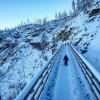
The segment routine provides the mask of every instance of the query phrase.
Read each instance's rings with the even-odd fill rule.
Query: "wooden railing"
[[[94,94],[97,99],[98,100],[100,100],[100,74],[87,60],[76,50],[72,44],[68,43],[68,44],[71,49],[71,50],[75,57],[80,66],[80,67],[86,78]]]
[[[40,74],[37,74],[35,78],[33,78],[31,82],[28,84],[26,86],[17,97],[15,100],[39,100],[40,95],[41,97],[41,93],[42,93],[46,83],[49,78],[50,75],[52,71],[55,64],[55,63],[59,57],[59,53],[61,52],[63,45],[60,46],[60,47],[56,52],[49,62],[47,64],[45,67],[43,67],[39,73]]]

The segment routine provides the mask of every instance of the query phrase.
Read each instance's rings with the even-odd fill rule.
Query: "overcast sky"
[[[32,21],[36,20],[34,19],[42,18],[47,16],[49,18],[54,18],[52,17],[56,14],[54,13],[61,11],[59,12],[63,12],[63,10],[69,11],[70,7],[71,9],[71,4],[72,0],[0,0],[0,29],[3,29],[5,27],[14,27],[14,26],[19,24],[22,21],[27,21],[25,20],[30,19]]]

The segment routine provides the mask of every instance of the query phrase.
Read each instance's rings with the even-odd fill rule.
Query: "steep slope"
[[[0,98],[5,100],[8,99],[10,100],[16,97],[19,93],[32,78],[39,69],[43,67],[48,60],[52,55],[52,49],[51,51],[52,45],[52,39],[55,32],[59,31],[61,27],[65,24],[66,20],[65,22],[66,19],[61,19],[63,20],[56,20],[48,22],[46,25],[43,25],[31,24],[17,27],[13,29],[4,31],[0,33]],[[43,34],[45,34],[44,38],[45,36],[47,43],[47,44],[45,49],[42,48],[42,42],[45,42],[45,39],[41,39],[43,38]]]
[[[98,55],[100,52],[100,41],[99,43],[100,39],[100,1],[97,0],[92,3],[92,7],[88,8],[87,14],[86,12],[85,14],[82,12],[78,15],[72,19],[67,22],[65,26],[65,29],[64,29],[67,33],[70,29],[71,31],[69,38],[68,38],[76,47],[86,58],[100,73],[100,57],[99,59]]]

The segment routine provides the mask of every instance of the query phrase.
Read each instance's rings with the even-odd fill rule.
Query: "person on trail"
[[[64,64],[67,65],[69,60],[67,56],[68,55],[65,55],[63,61],[64,59]]]

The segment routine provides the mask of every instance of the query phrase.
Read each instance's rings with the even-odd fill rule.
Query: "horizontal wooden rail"
[[[94,94],[97,99],[98,100],[100,100],[100,74],[87,60],[76,50],[72,44],[68,43],[68,44],[71,49],[71,50],[75,57],[81,68],[81,69],[85,76]]]
[[[42,68],[40,72],[36,75],[37,76],[33,78],[30,83],[26,85],[26,86],[20,93],[16,98],[15,100],[28,100],[26,99],[31,100],[38,100],[41,94],[48,79],[52,71],[55,64],[55,63],[59,57],[59,53],[61,52],[63,45],[61,45],[59,49],[58,49],[50,60],[45,67]]]

